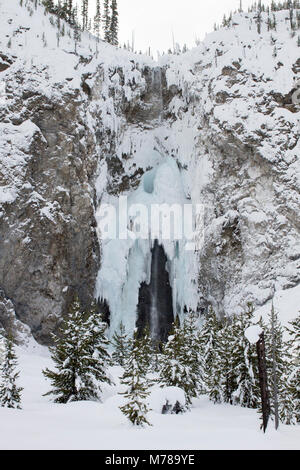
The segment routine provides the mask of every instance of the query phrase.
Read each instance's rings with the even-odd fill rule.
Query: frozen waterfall
[[[115,209],[116,217],[116,233],[123,224],[122,232],[124,236],[124,219],[127,237],[106,239],[101,240],[102,255],[101,268],[98,275],[96,296],[101,300],[106,302],[109,307],[110,317],[110,334],[117,330],[122,320],[128,333],[132,333],[136,327],[141,330],[148,324],[154,340],[165,340],[168,334],[175,315],[183,315],[186,308],[197,309],[197,284],[196,280],[197,266],[194,251],[186,251],[186,242],[184,238],[176,239],[173,230],[170,238],[163,238],[161,231],[161,226],[155,236],[141,228],[141,215],[133,211],[133,207],[139,207],[148,213],[148,220],[152,222],[150,215],[153,205],[175,205],[182,207],[190,202],[185,195],[182,180],[182,174],[175,160],[169,157],[164,157],[149,170],[145,172],[138,188],[130,193],[127,198],[127,208],[120,204],[120,198],[106,195],[102,198],[101,205],[108,204]]]

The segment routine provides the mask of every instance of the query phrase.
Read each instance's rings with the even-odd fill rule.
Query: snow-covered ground
[[[32,353],[18,349],[21,371],[20,381],[23,388],[23,410],[12,410],[0,408],[0,449],[95,449],[116,450],[165,449],[172,450],[241,449],[300,449],[300,426],[283,426],[276,432],[271,424],[265,436],[259,429],[260,422],[258,414],[253,410],[227,405],[215,405],[205,397],[195,400],[192,411],[181,415],[162,415],[153,411],[149,413],[149,420],[154,426],[142,429],[133,428],[119,410],[122,399],[117,393],[121,386],[107,388],[104,392],[103,403],[89,402],[82,402],[60,405],[51,403],[48,398],[41,395],[49,390],[49,384],[41,374],[42,369],[52,364],[47,350]],[[112,374],[117,378],[121,370],[113,367]]]

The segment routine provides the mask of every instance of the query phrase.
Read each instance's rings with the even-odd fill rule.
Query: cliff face
[[[57,46],[56,30],[40,6],[31,14],[14,0],[0,5],[4,27],[0,34],[0,79],[1,85],[0,120],[0,324],[7,326],[14,316],[22,323],[29,326],[34,337],[43,344],[50,343],[50,335],[66,312],[74,291],[78,291],[83,304],[88,305],[95,293],[109,306],[112,326],[116,327],[121,317],[131,329],[135,322],[140,286],[149,281],[152,245],[127,242],[118,246],[99,242],[96,231],[95,211],[105,202],[115,203],[117,196],[125,195],[138,200],[151,193],[156,202],[172,202],[182,193],[181,199],[205,205],[205,244],[199,252],[186,254],[182,246],[164,246],[173,297],[173,309],[181,313],[187,308],[197,308],[203,312],[211,302],[220,314],[230,314],[242,308],[248,300],[260,306],[274,295],[274,290],[290,289],[300,282],[299,195],[299,108],[294,98],[300,66],[296,37],[291,37],[286,27],[285,12],[277,13],[278,26],[271,39],[265,24],[259,37],[252,15],[236,15],[233,27],[210,34],[199,47],[181,56],[163,56],[157,64],[149,58],[119,50],[84,35],[75,56],[73,40],[66,34]],[[40,25],[42,21],[45,34],[41,39]],[[21,328],[20,342],[26,328]]]
[[[1,148],[4,165],[0,174],[5,189],[1,221],[1,239],[0,284],[7,297],[12,300],[19,319],[30,326],[35,337],[42,342],[48,341],[49,332],[53,329],[75,290],[79,290],[82,300],[86,303],[93,293],[94,277],[99,265],[99,251],[97,239],[95,235],[93,192],[90,182],[98,164],[93,157],[94,143],[79,112],[80,108],[78,92],[70,93],[60,90],[60,96],[56,99],[50,99],[39,92],[27,90],[31,84],[29,79],[19,87],[10,100],[10,104],[1,127]],[[6,82],[8,87],[15,87],[14,78]],[[10,116],[10,109],[15,113],[20,108],[18,115]],[[85,143],[81,142],[84,135]]]

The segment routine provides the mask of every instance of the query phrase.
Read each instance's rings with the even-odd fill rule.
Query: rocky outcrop
[[[0,170],[0,182],[6,189],[6,197],[3,201],[0,222],[0,285],[14,305],[18,319],[29,326],[35,338],[41,343],[49,344],[51,332],[55,330],[66,310],[75,291],[79,292],[83,305],[87,305],[93,296],[95,278],[99,265],[99,247],[95,229],[94,210],[94,190],[90,184],[97,167],[97,161],[94,156],[94,141],[80,115],[80,99],[78,93],[70,94],[60,90],[59,98],[54,100],[40,94],[30,93],[30,81],[19,88],[13,103],[14,116],[7,114],[10,124],[2,124],[2,158],[6,163]],[[15,85],[8,81],[7,90]]]
[[[26,344],[30,341],[31,337],[31,332],[29,327],[17,319],[15,310],[13,304],[10,300],[6,298],[5,293],[0,289],[0,331],[3,329],[8,333],[12,335],[17,343],[17,344],[22,345]]]

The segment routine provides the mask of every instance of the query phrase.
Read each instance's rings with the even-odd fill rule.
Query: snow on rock
[[[256,344],[259,340],[259,338],[261,334],[263,331],[261,327],[257,325],[252,325],[254,326],[251,326],[245,330],[245,336],[251,344]]]
[[[19,125],[15,125],[8,123],[0,123],[0,177],[7,183],[0,187],[0,204],[13,203],[17,197],[18,193],[22,188],[25,174],[24,172],[25,168],[32,156],[30,153],[30,148],[34,141],[36,139],[40,138],[41,141],[44,141],[39,128],[28,119]]]
[[[256,322],[262,317],[266,321],[267,321],[272,309],[272,302],[281,322],[283,326],[288,327],[288,323],[296,319],[299,314],[300,310],[300,285],[286,290],[279,290],[275,292],[273,299],[268,302],[264,305],[256,310],[254,318]],[[284,329],[284,334],[287,335],[287,333]]]
[[[186,404],[185,394],[183,390],[177,387],[161,387],[155,386],[151,388],[151,393],[148,399],[148,404],[151,410],[161,414],[165,405],[169,406],[171,411],[174,408],[177,402],[178,402],[183,408]]]

